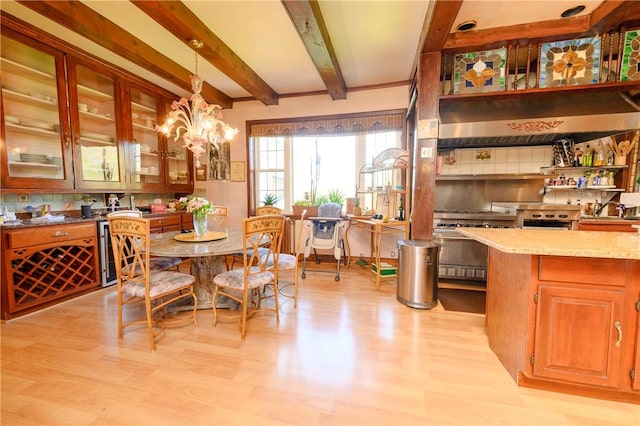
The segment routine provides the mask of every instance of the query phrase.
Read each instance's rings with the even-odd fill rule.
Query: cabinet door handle
[[[620,347],[620,346],[622,339],[622,326],[620,322],[618,321],[617,320],[614,324],[615,327],[618,333],[618,340],[614,343],[616,347]]]
[[[67,236],[69,235],[68,232],[64,232],[59,231],[55,232],[52,236],[52,237],[56,237]]]

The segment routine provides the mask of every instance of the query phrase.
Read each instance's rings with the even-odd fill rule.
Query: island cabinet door
[[[631,342],[622,341],[623,331],[624,289],[596,289],[592,287],[541,285],[538,288],[538,299],[534,351],[533,375],[539,377],[577,383],[615,388],[621,387],[621,355],[625,347]],[[626,331],[630,334],[635,325],[629,324]]]

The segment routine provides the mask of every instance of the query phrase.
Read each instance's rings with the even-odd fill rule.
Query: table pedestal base
[[[214,286],[213,280],[216,275],[226,270],[223,263],[223,256],[208,256],[204,257],[197,257],[191,258],[191,263],[190,274],[195,277],[194,288],[194,292],[198,300],[197,309],[212,309],[213,286]],[[219,297],[216,306],[218,308],[238,309],[239,304],[235,301],[226,297]],[[193,309],[193,305],[183,305],[175,307],[175,311],[183,311]]]

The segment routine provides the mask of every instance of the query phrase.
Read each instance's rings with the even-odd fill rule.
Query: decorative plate
[[[207,232],[201,237],[196,237],[194,232],[189,233],[178,234],[174,236],[175,240],[183,242],[205,242],[219,240],[223,239],[227,237],[227,233],[223,232]]]
[[[593,84],[598,83],[599,78],[601,47],[601,40],[598,36],[594,37],[571,40],[543,43],[541,47],[541,55],[539,88]]]
[[[506,52],[505,48],[460,54],[455,56],[454,84],[454,93],[458,94],[463,93],[471,93],[488,92],[504,90],[505,86],[505,74]]]
[[[634,29],[626,32],[624,36],[623,56],[622,59],[621,72],[620,76],[622,81],[636,80],[640,80],[640,29]]]

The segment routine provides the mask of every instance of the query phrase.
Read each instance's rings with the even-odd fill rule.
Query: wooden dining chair
[[[255,216],[270,215],[281,215],[283,211],[279,208],[274,206],[268,205],[270,206],[261,206],[256,208]],[[226,262],[227,270],[231,270],[236,262],[240,262],[242,259],[242,253],[234,253],[234,254],[227,256],[225,260]]]
[[[298,243],[294,254],[280,253],[278,260],[278,291],[283,297],[293,298],[294,302],[294,308],[297,308],[298,292],[299,265],[300,257],[304,252],[305,243],[308,236],[308,231],[305,236],[304,230],[309,228],[303,226],[307,211],[305,210],[301,213],[300,222],[301,226]],[[273,265],[273,257],[267,254],[263,254],[263,261],[269,265]],[[289,293],[285,289],[293,285],[293,294]],[[290,219],[286,218],[286,224]],[[287,280],[282,279],[287,277]]]
[[[274,206],[261,206],[256,208],[255,216],[268,215],[281,215],[283,210],[279,208]]]
[[[226,296],[240,304],[240,313],[236,315],[224,315],[228,317],[239,318],[241,337],[244,341],[246,335],[247,319],[249,313],[253,314],[259,311],[271,311],[275,312],[277,322],[279,322],[278,287],[278,262],[284,229],[285,220],[284,216],[276,215],[266,215],[247,218],[243,220],[243,266],[239,268],[217,274],[214,278],[214,291],[212,301],[214,320],[214,326],[218,323],[218,312],[216,305],[217,298]],[[265,307],[261,302],[263,295],[262,289],[268,284],[272,284],[274,289],[274,307]],[[266,257],[261,255],[261,251],[257,248],[265,248],[267,252]],[[253,297],[258,297],[257,303],[253,304]],[[255,307],[249,312],[249,304]],[[268,264],[267,259],[274,259]]]
[[[179,266],[184,261],[180,257],[156,256],[158,257],[151,256],[149,260],[150,260],[150,271],[160,271],[175,268],[176,271],[180,271]],[[107,219],[118,217],[135,217],[142,218],[142,212],[138,210],[121,210],[107,214]]]
[[[213,207],[213,211],[207,215],[208,225],[208,230],[211,231],[228,233],[228,208],[223,206],[216,206],[218,207]]]
[[[174,271],[150,271],[150,221],[144,218],[120,216],[108,218],[117,277],[118,323],[118,338],[122,341],[124,329],[131,326],[146,325],[148,332],[151,351],[155,350],[156,339],[163,333],[166,324],[191,323],[197,326],[196,314],[197,298],[193,290],[194,276]],[[173,314],[168,312],[170,305],[191,299],[194,303],[191,315],[185,313]],[[135,310],[144,305],[145,318],[135,317]],[[129,305],[138,305],[127,310],[128,321],[123,320],[123,310]]]

